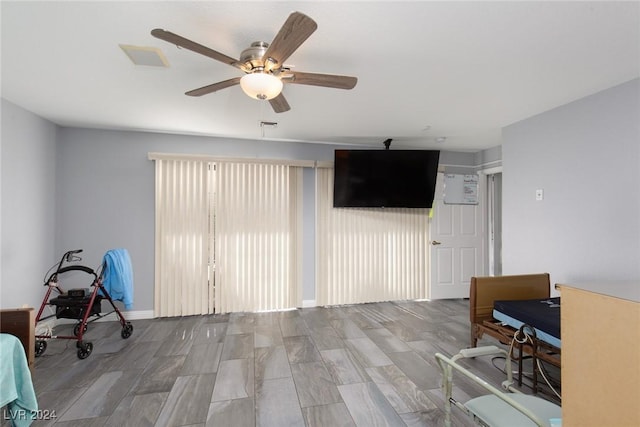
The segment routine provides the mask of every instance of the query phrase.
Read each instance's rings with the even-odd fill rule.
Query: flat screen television
[[[440,152],[436,150],[335,150],[333,207],[375,207],[398,208],[431,208],[434,198],[437,172]]]

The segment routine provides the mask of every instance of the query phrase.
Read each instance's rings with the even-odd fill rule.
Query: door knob
[[[442,243],[438,241],[436,241],[435,240],[430,243],[433,245],[439,245]]]

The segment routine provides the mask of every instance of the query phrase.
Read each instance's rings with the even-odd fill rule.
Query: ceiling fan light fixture
[[[244,75],[240,80],[240,85],[243,91],[249,96],[255,99],[262,100],[269,100],[278,96],[281,92],[283,88],[283,83],[279,78],[273,75],[262,72],[256,72]]]

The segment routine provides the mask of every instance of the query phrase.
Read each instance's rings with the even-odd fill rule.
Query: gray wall
[[[83,264],[97,268],[108,249],[122,247],[129,249],[134,267],[135,285],[134,310],[153,310],[154,256],[154,163],[146,158],[149,152],[193,153],[220,156],[295,159],[331,161],[336,146],[325,144],[307,144],[259,140],[228,140],[216,138],[148,133],[68,128],[59,128],[15,106],[10,107],[20,117],[3,136],[4,145],[12,148],[3,152],[3,163],[15,165],[15,170],[2,171],[3,182],[21,182],[23,175],[30,178],[24,196],[37,205],[33,206],[15,203],[3,207],[3,224],[10,219],[18,219],[22,225],[13,235],[29,234],[29,238],[20,242],[21,249],[17,254],[18,261],[8,264],[3,270],[3,278],[23,277],[21,264],[28,264],[32,274],[38,277],[35,294],[17,296],[15,280],[4,281],[3,294],[15,296],[2,302],[3,308],[26,304],[38,306],[43,298],[43,290],[39,285],[46,269],[68,249],[83,248]],[[303,299],[315,299],[314,245],[315,241],[314,194],[314,174],[308,169],[304,174],[304,212]],[[440,158],[443,163],[474,165],[473,153],[443,153]],[[3,246],[16,245],[15,238],[7,241],[3,235]],[[34,249],[44,252],[37,259],[33,255]],[[14,151],[24,145],[19,154]],[[23,206],[30,210],[26,215]],[[32,165],[38,170],[30,171]],[[33,135],[42,126],[42,131]]]
[[[206,154],[220,156],[320,160],[330,160],[333,155],[333,147],[328,145],[312,145],[267,141],[229,140],[190,136],[64,128],[60,130],[58,156],[59,172],[57,181],[58,213],[56,244],[57,250],[63,252],[68,248],[84,247],[86,258],[99,263],[103,254],[110,248],[124,247],[129,250],[134,268],[134,310],[153,310],[154,256],[154,163],[147,158],[148,152],[160,152]],[[305,170],[303,187],[305,191],[305,219],[303,293],[304,299],[314,299],[314,281],[313,258],[314,220],[312,214],[314,198],[307,193],[314,188],[313,174]]]
[[[503,250],[504,274],[536,272],[549,272],[553,283],[640,279],[640,80],[637,79],[506,127],[503,132]],[[536,202],[535,189],[544,189],[544,199]]]
[[[105,251],[113,247],[127,247],[132,255],[136,283],[135,310],[152,310],[153,304],[154,164],[146,158],[149,151],[332,161],[334,145],[245,140],[228,140],[204,137],[82,129],[60,128],[2,99],[1,186],[1,307],[38,306],[43,296],[42,280],[45,272],[66,249],[83,247],[85,263],[97,267]],[[538,271],[550,271],[553,282],[586,280],[635,279],[640,278],[640,194],[636,185],[640,181],[639,80],[631,82],[509,126],[504,131],[504,146],[479,153],[442,152],[441,161],[448,171],[472,171],[481,164],[498,164],[502,155],[504,185],[504,274]],[[314,299],[313,249],[314,245],[313,194],[313,173],[305,171],[304,299]],[[546,196],[542,202],[535,202],[536,188],[543,188]]]
[[[56,168],[55,162],[56,144],[56,126],[2,99],[2,114],[0,182],[1,217],[0,276],[0,307],[20,307],[25,304],[38,307],[44,298],[43,278],[47,269],[54,262],[55,232],[55,190]]]
[[[487,169],[498,167],[502,165],[502,146],[496,146],[476,153],[476,158],[475,163],[478,167],[478,170]]]

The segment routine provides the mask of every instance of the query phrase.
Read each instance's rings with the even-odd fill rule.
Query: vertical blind
[[[318,305],[328,305],[426,298],[427,272],[428,209],[357,209],[333,208],[333,169],[317,168],[317,208],[318,212],[317,233],[317,265],[316,296]]]
[[[216,167],[215,228],[215,287],[216,291],[215,308],[217,312],[258,311],[291,308],[298,306],[301,301],[300,278],[301,252],[300,248],[302,168],[277,164],[217,163]]]
[[[155,307],[156,317],[293,308],[301,304],[301,263],[302,167],[269,163],[212,162],[205,160],[156,158],[156,200]],[[333,209],[333,169],[317,168],[317,225],[316,300],[319,305],[327,305],[424,298],[426,294],[427,268],[428,209]]]
[[[208,162],[194,160],[175,160],[157,159],[156,164],[156,207],[155,224],[156,232],[155,255],[155,274],[156,282],[154,294],[155,315],[159,317],[211,313],[213,309],[213,290],[210,285],[208,252],[210,220],[209,215],[209,193],[211,185]]]
[[[155,260],[155,315],[159,317],[231,312],[272,310],[296,307],[301,304],[301,253],[302,167],[265,162],[261,163],[213,162],[204,158],[169,158],[165,155],[149,156],[156,161],[156,237]]]

